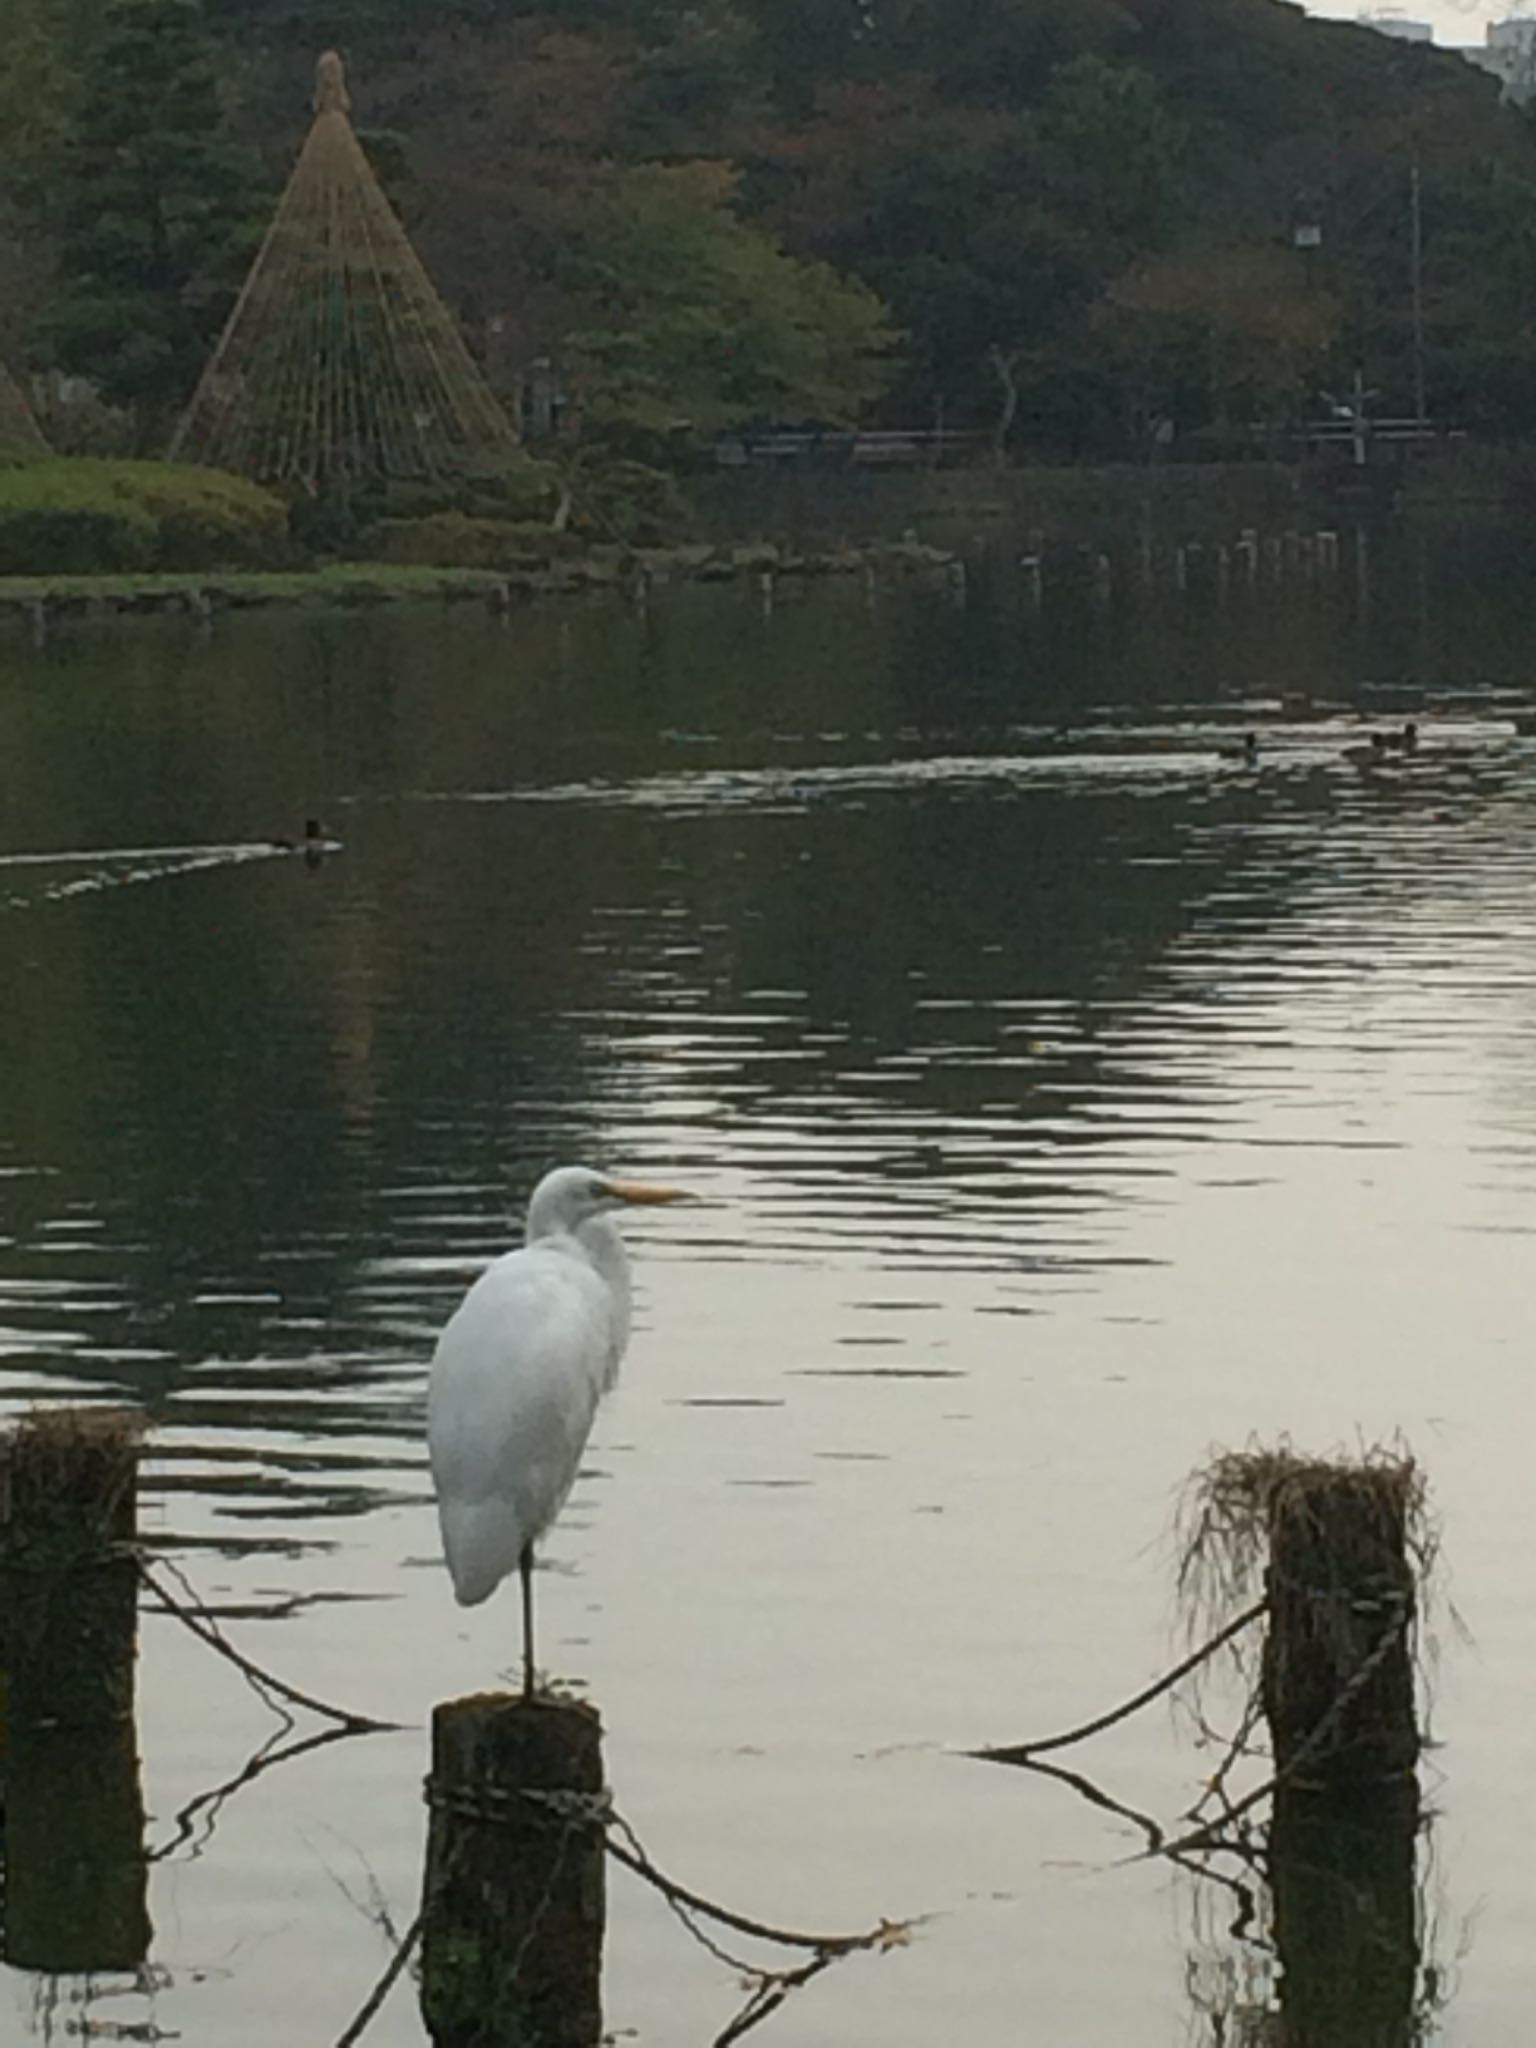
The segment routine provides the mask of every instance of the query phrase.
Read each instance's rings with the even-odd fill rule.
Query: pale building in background
[[[1407,18],[1395,11],[1383,9],[1360,14],[1357,18],[1360,24],[1400,39],[1421,42],[1434,42],[1434,32],[1431,23]]]
[[[1523,105],[1536,98],[1536,16],[1519,15],[1488,25],[1483,45],[1449,46],[1468,62],[1500,79],[1505,98]],[[1434,43],[1433,24],[1407,17],[1393,9],[1361,12],[1356,21],[1383,34],[1419,43]]]

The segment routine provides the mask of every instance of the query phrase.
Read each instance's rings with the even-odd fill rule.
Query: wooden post
[[[136,1485],[142,1419],[133,1413],[87,1409],[38,1412],[0,1439],[0,1610],[5,1678],[5,1960],[14,1966],[60,1972],[132,1969],[146,1956],[150,1937],[134,1700],[137,1610]]]
[[[1262,1665],[1262,1696],[1277,1768],[1296,1789],[1323,1790],[1338,1799],[1412,1775],[1419,1755],[1411,1642],[1416,1598],[1408,1545],[1409,1492],[1401,1468],[1321,1463],[1303,1467],[1271,1493],[1269,1505],[1268,1627]]]
[[[602,2038],[601,1968],[605,1913],[602,1729],[597,1711],[582,1702],[485,1694],[440,1704],[434,1711],[428,1798],[431,1812],[424,1888],[421,1999],[424,2018],[436,2048],[593,2048]]]
[[[1278,1787],[1268,1836],[1266,1864],[1273,1905],[1273,1935],[1280,1966],[1281,2039],[1311,2048],[1365,2048],[1365,2044],[1408,2044],[1417,2037],[1414,2020],[1421,1956],[1415,1881],[1420,1804],[1418,1783],[1412,1776],[1375,1789],[1343,1810],[1316,1794]]]

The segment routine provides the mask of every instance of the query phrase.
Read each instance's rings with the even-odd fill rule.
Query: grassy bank
[[[39,604],[62,610],[151,610],[202,609],[204,605],[249,608],[272,604],[390,601],[424,597],[485,597],[505,580],[488,571],[411,568],[349,562],[307,570],[199,572],[191,571],[42,575],[0,577],[0,609],[29,609]]]
[[[945,551],[910,541],[868,547],[806,552],[757,543],[629,549],[607,546],[531,569],[503,571],[358,562],[334,563],[308,570],[196,572],[0,577],[0,613],[55,616],[185,612],[197,615],[275,605],[361,607],[416,601],[479,602],[501,609],[547,597],[603,592],[640,597],[653,585],[675,582],[721,583],[754,577],[821,577],[869,573],[890,577],[944,572],[954,558]]]

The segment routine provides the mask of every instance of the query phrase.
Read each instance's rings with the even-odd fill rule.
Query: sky
[[[1432,22],[1438,44],[1481,44],[1488,23],[1533,10],[1524,0],[1397,0],[1391,10],[1411,19]],[[1387,0],[1311,0],[1310,13],[1353,20],[1364,12],[1387,11]]]

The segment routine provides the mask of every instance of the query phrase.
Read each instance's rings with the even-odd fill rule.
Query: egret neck
[[[575,1241],[608,1289],[611,1306],[612,1330],[610,1355],[603,1379],[604,1391],[612,1387],[621,1357],[628,1343],[631,1320],[631,1267],[622,1233],[606,1215],[597,1215],[582,1222],[573,1234]]]

